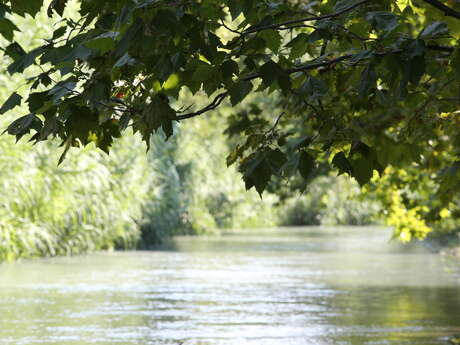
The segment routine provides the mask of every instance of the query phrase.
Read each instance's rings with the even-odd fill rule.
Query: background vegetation
[[[56,143],[44,143],[34,148],[24,140],[16,144],[10,136],[0,136],[0,180],[2,191],[0,198],[0,260],[10,260],[22,257],[65,255],[108,249],[151,248],[175,235],[215,234],[219,229],[275,226],[279,225],[338,224],[361,224],[373,221],[376,209],[352,199],[358,195],[360,188],[348,179],[322,176],[306,193],[293,195],[282,202],[274,194],[266,193],[262,200],[255,191],[246,192],[240,176],[234,169],[227,169],[224,158],[229,144],[225,135],[215,130],[222,119],[217,115],[212,122],[197,119],[178,130],[178,134],[166,143],[160,138],[153,140],[148,155],[139,137],[132,135],[124,136],[114,147],[109,156],[93,147],[71,151],[65,162],[58,166],[59,153],[51,148]],[[2,98],[8,89],[15,87],[18,81],[3,79]]]
[[[220,229],[274,226],[278,225],[339,224],[360,224],[373,222],[376,208],[351,199],[358,195],[360,188],[349,179],[323,176],[304,193],[289,197],[281,202],[274,194],[266,193],[262,200],[255,191],[246,192],[243,181],[235,168],[226,168],[225,157],[233,143],[218,128],[222,128],[230,109],[224,108],[210,120],[195,119],[177,130],[177,134],[166,143],[159,137],[153,138],[150,151],[146,154],[146,148],[139,137],[131,134],[118,141],[109,155],[91,146],[83,150],[71,151],[65,161],[58,167],[59,153],[53,149],[57,143],[47,142],[34,147],[24,139],[16,144],[14,138],[4,135],[0,136],[0,182],[2,190],[0,197],[0,261],[23,257],[65,255],[116,248],[149,248],[163,242],[173,235],[214,234]],[[44,15],[38,28],[30,19],[20,24],[31,28],[20,36],[23,44],[33,47],[49,28],[49,21]],[[0,103],[4,101],[11,90],[21,90],[22,77],[10,78],[2,71],[0,75]],[[1,126],[3,130],[10,119],[4,115]]]
[[[83,150],[71,151],[62,165],[58,166],[59,154],[54,148],[57,142],[42,143],[35,147],[25,141],[16,144],[11,136],[0,136],[0,182],[2,190],[0,197],[0,260],[10,260],[22,257],[64,255],[114,248],[149,248],[163,242],[173,235],[212,234],[223,228],[244,228],[283,225],[363,225],[381,221],[382,205],[388,214],[385,221],[396,228],[395,236],[404,241],[425,236],[429,229],[419,216],[430,211],[430,192],[434,189],[429,176],[421,177],[416,169],[387,171],[386,178],[377,185],[369,185],[363,197],[359,186],[352,179],[332,176],[327,170],[313,179],[302,193],[293,192],[280,181],[276,181],[277,191],[287,191],[279,196],[266,191],[262,200],[254,190],[247,192],[239,174],[235,168],[227,168],[225,158],[236,145],[231,133],[221,133],[228,119],[232,120],[229,107],[223,107],[206,119],[196,118],[175,129],[176,135],[166,143],[160,135],[152,139],[149,153],[139,137],[131,133],[117,141],[109,156],[90,145]],[[52,35],[53,20],[41,13],[36,21],[31,18],[14,18],[18,25],[26,29],[17,34],[17,40],[23,47],[30,48],[40,45],[42,38]],[[0,71],[0,103],[4,102],[12,90],[22,94],[25,76],[6,76],[5,71]],[[437,220],[439,228],[451,233],[457,226],[448,210],[436,210],[436,214],[446,215]],[[246,101],[264,109],[273,107],[270,97],[259,96]],[[0,126],[3,130],[12,119],[25,110],[16,108],[14,116],[4,116]],[[9,58],[0,54],[4,66],[8,66]],[[35,74],[41,72],[32,68],[28,73]]]
[[[261,226],[271,226],[277,224],[277,213],[272,210],[277,197],[267,195],[262,202],[256,192],[246,193],[237,172],[226,169],[222,153],[227,149],[224,134],[214,132],[217,125],[197,120],[186,128],[180,129],[175,137],[166,143],[158,138],[153,141],[149,153],[139,137],[131,134],[121,139],[108,156],[103,152],[90,146],[83,150],[71,151],[64,163],[58,166],[59,153],[52,149],[56,142],[43,143],[34,148],[25,140],[15,143],[14,138],[4,135],[0,136],[0,183],[2,190],[0,197],[0,261],[23,257],[65,255],[97,250],[119,248],[152,247],[173,235],[214,233],[218,228]],[[19,26],[27,28],[17,38],[24,47],[34,47],[51,32],[52,23],[45,15],[39,14],[38,21],[16,17]],[[3,69],[0,73],[0,103],[4,102],[12,89],[20,92],[25,76],[8,77]],[[2,132],[13,116],[4,116],[1,124]],[[8,62],[7,56],[0,56],[3,61]],[[16,112],[26,112],[21,108]]]

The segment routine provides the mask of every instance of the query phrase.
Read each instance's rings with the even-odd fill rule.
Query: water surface
[[[447,344],[448,337],[460,332],[460,264],[449,261],[420,247],[405,248],[388,242],[389,232],[378,228],[305,228],[230,234],[216,238],[183,238],[176,240],[175,250],[152,252],[132,252],[99,254],[81,257],[48,259],[0,265],[0,345],[36,345],[40,344],[67,345],[148,345],[153,344],[216,345],[286,345],[367,344],[428,345]]]

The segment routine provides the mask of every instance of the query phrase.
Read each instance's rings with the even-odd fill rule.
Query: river
[[[427,345],[447,344],[448,336],[460,333],[460,266],[419,246],[404,247],[395,243],[389,243],[389,232],[381,228],[317,228],[313,227],[235,233],[213,238],[178,238],[172,250],[145,252],[115,252],[68,258],[43,259],[0,265],[0,345],[150,345],[154,344],[215,345],[360,345],[364,344]]]

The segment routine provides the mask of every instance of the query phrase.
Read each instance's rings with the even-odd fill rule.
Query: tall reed
[[[9,260],[21,257],[66,255],[105,249],[124,248],[135,248],[139,235],[139,228],[134,219],[141,217],[141,206],[147,200],[149,191],[149,173],[150,167],[138,140],[132,136],[124,138],[109,157],[102,153],[90,148],[72,153],[62,166],[57,166],[58,153],[48,145],[31,148],[27,143],[14,144],[10,138],[3,136],[0,140],[0,187],[2,191],[0,195],[0,260]]]

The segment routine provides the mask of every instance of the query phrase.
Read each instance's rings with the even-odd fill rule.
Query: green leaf
[[[49,108],[50,104],[51,98],[47,91],[43,91],[45,92],[41,92],[31,93],[28,98],[27,102],[29,106],[29,110],[33,113],[40,113],[48,108]]]
[[[457,80],[460,80],[460,44],[458,44],[453,54],[453,56],[451,60],[450,65],[453,70]]]
[[[231,17],[232,15],[232,20],[236,20],[240,15],[243,11],[243,5],[241,1],[237,0],[229,0],[228,2],[228,6],[230,11]]]
[[[157,95],[153,97],[151,102],[145,109],[143,113],[145,119],[151,130],[156,131],[161,127],[167,139],[173,135],[173,122],[176,117],[176,113],[170,106],[168,101],[166,97],[162,95]]]
[[[310,136],[302,136],[293,139],[286,142],[286,147],[291,151],[295,151],[306,148],[311,144],[312,140]]]
[[[418,85],[421,79],[425,73],[425,66],[426,68],[425,60],[424,56],[418,56],[410,60],[406,66],[405,72],[407,73],[407,79],[412,83],[416,85]]]
[[[315,167],[315,161],[313,157],[308,153],[305,151],[301,151],[300,155],[298,168],[300,174],[304,179],[308,179],[313,171]]]
[[[242,81],[235,83],[233,87],[229,90],[230,98],[232,106],[234,106],[241,102],[251,91],[253,87],[252,83],[249,81]]]
[[[310,76],[309,76],[305,83],[301,86],[299,90],[301,94],[313,100],[317,100],[322,98],[327,94],[328,90],[328,86],[324,81],[314,77]]]
[[[285,164],[283,167],[283,176],[289,178],[293,176],[298,172],[299,166],[300,154],[293,154]]]
[[[126,54],[125,54],[117,60],[113,67],[114,68],[118,68],[122,67],[126,65],[134,65],[136,62],[136,60],[131,57],[127,52]]]
[[[343,152],[338,152],[334,157],[331,164],[339,170],[338,176],[339,175],[346,173],[350,175],[352,174],[352,167],[350,163]]]
[[[27,134],[33,129],[39,132],[42,127],[42,121],[38,117],[33,114],[29,114],[19,118],[10,124],[4,132],[8,132],[8,134],[16,136],[18,142],[23,136]]]
[[[193,81],[200,83],[206,82],[214,76],[216,70],[215,69],[212,65],[202,62],[200,62],[194,72],[192,77]]]
[[[361,62],[364,61],[371,59],[374,55],[374,52],[370,50],[365,50],[361,52],[356,54],[355,54],[348,60],[351,64],[356,65]]]
[[[0,3],[0,18],[4,18],[6,15],[11,13],[11,12],[10,8],[2,3]]]
[[[120,129],[119,125],[117,121],[113,119],[109,119],[109,120],[102,124],[101,130],[97,133],[97,138],[95,141],[97,147],[108,154],[113,143],[115,138],[119,138],[121,136]]]
[[[373,25],[376,30],[380,30],[389,33],[396,29],[399,24],[399,18],[395,14],[388,12],[370,12],[366,15],[366,19]]]
[[[294,60],[299,58],[303,56],[308,52],[309,46],[308,41],[309,37],[310,36],[304,33],[302,33],[298,35],[286,45],[291,49],[289,57],[290,60]]]
[[[240,170],[243,174],[243,180],[245,181],[246,189],[248,190],[254,187],[261,196],[268,184],[272,176],[271,169],[269,165],[266,160],[266,152],[258,152],[253,154],[245,160],[245,162],[240,166]]]
[[[128,53],[129,48],[134,44],[139,42],[138,38],[143,27],[143,23],[141,19],[138,19],[132,24],[123,36],[116,46],[115,53],[116,57],[120,57]]]
[[[290,83],[290,79],[288,75],[278,64],[271,60],[266,63],[260,67],[259,72],[260,76],[267,87],[270,87],[276,81],[283,91],[288,91],[291,85]]]
[[[224,62],[221,67],[222,75],[225,78],[232,78],[233,76],[237,76],[239,73],[239,67],[237,63],[235,61],[231,60],[228,60]]]
[[[283,71],[280,66],[271,60],[266,63],[262,65],[259,71],[261,77],[265,85],[269,87],[270,86],[278,79],[278,75],[282,74],[284,72]]]
[[[321,40],[331,40],[333,34],[330,30],[323,28],[318,28],[312,32],[308,37],[307,42],[311,44]],[[326,21],[323,23],[324,24]]]
[[[113,49],[115,45],[115,40],[118,35],[118,33],[114,32],[108,32],[103,34],[102,34],[91,40],[85,42],[84,45],[86,47],[94,50],[98,50],[100,53],[102,55],[109,51]]]
[[[446,23],[437,21],[432,23],[425,28],[420,34],[420,38],[427,39],[425,38],[430,38],[447,34],[449,30],[447,25]]]
[[[386,90],[377,90],[375,94],[376,96],[376,101],[377,101],[379,105],[386,107],[391,106],[393,101],[392,100],[390,96],[389,98],[389,92]]]
[[[53,32],[53,40],[56,40],[60,38],[67,32],[67,27],[65,26],[63,26],[57,29]]]
[[[10,0],[11,4],[11,7],[12,11],[22,16],[26,15],[24,14],[29,14],[33,17],[39,12],[43,4],[43,0]]]
[[[15,91],[6,101],[1,107],[0,110],[0,115],[4,115],[3,114],[21,104],[22,97],[18,94]]]
[[[52,100],[55,104],[56,103],[63,97],[67,95],[72,94],[76,86],[77,85],[75,81],[70,80],[66,80],[58,83],[50,90],[49,89],[48,94],[52,96]],[[99,100],[101,99],[99,98],[95,97]]]
[[[338,0],[335,5],[334,8],[334,12],[339,12],[349,8],[359,2],[359,0]]]
[[[68,118],[65,124],[66,135],[70,138],[74,139],[78,139],[83,145],[87,145],[90,141],[89,138],[91,133],[97,132],[98,126],[98,118],[97,114],[93,112],[89,107],[83,106],[72,105],[67,109],[67,113],[66,115]]]
[[[266,43],[267,47],[274,53],[276,54],[278,52],[281,45],[282,38],[278,31],[274,30],[264,30],[258,34],[259,37],[263,39]]]
[[[353,145],[351,156],[348,160],[352,168],[352,175],[358,182],[362,186],[366,184],[370,181],[373,176],[373,171],[375,170],[381,174],[384,168],[378,161],[378,156],[375,150],[361,142],[358,142]]]
[[[377,78],[374,68],[370,63],[364,70],[361,76],[361,78],[357,90],[358,88],[358,93],[359,97],[364,98],[368,96],[370,90],[376,86]]]
[[[9,45],[6,48],[4,52],[5,52],[5,54],[15,61],[21,57],[26,55],[26,53],[24,50],[18,43],[14,42]]]
[[[279,175],[282,167],[284,166],[287,160],[284,154],[278,149],[272,149],[266,148],[263,150],[252,154],[244,160],[240,167],[240,171],[243,172],[243,179],[245,180],[247,189],[255,187],[259,194],[262,194],[271,178],[272,175]]]
[[[30,66],[34,63],[36,58],[42,54],[45,50],[44,46],[39,48],[35,49],[28,53],[22,56],[17,58],[12,64],[8,66],[7,70],[10,75],[12,75],[16,73],[23,73],[26,68]]]
[[[53,11],[54,11],[59,14],[58,15],[62,17],[68,0],[53,0],[50,4],[47,11],[48,16],[52,16]]]
[[[287,161],[287,160],[284,154],[278,149],[273,149],[268,152],[267,157],[267,162],[270,167],[272,174],[279,174],[280,170]]]
[[[8,41],[12,41],[14,36],[14,31],[19,31],[15,24],[14,24],[8,19],[2,16],[1,12],[1,8],[0,10],[0,34],[4,36]]]
[[[396,3],[401,12],[405,10],[407,8],[412,6],[410,0],[396,0]]]
[[[373,166],[372,162],[365,158],[365,157],[361,155],[352,159],[350,163],[352,167],[352,175],[357,181],[361,187],[369,182],[373,175]]]

